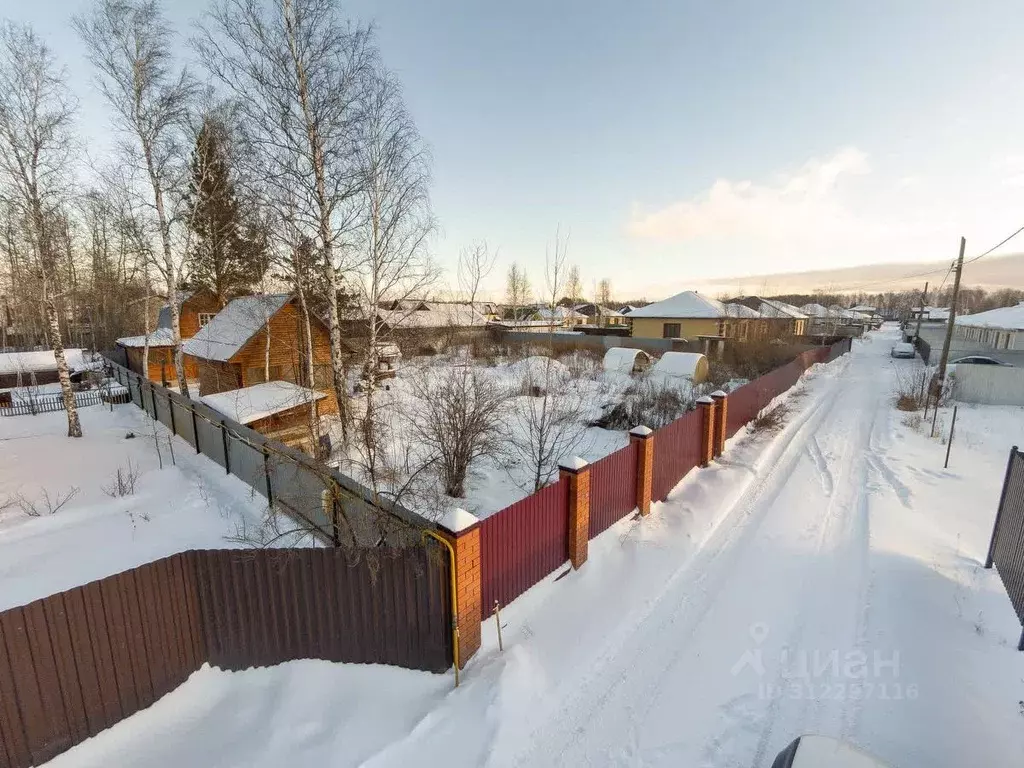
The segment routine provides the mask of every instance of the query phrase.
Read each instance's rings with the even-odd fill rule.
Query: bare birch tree
[[[557,470],[558,462],[568,458],[582,445],[585,438],[586,401],[565,368],[554,360],[554,323],[549,331],[549,354],[537,369],[531,369],[530,390],[541,389],[540,397],[525,396],[518,398],[511,410],[510,435],[507,445],[510,462],[513,466],[525,465],[528,472],[528,486],[537,491],[550,481]],[[546,253],[546,299],[552,311],[565,287],[567,272],[568,239],[557,232],[553,248]]]
[[[377,57],[371,29],[344,22],[335,0],[220,0],[209,14],[204,28],[194,43],[213,75],[235,98],[235,107],[244,121],[252,161],[260,164],[256,174],[279,192],[270,198],[287,202],[290,209],[284,217],[315,243],[318,261],[327,281],[326,311],[331,347],[332,378],[346,441],[351,421],[338,295],[343,287],[343,276],[353,261],[352,241],[358,217],[355,206],[360,180],[353,161],[355,123],[362,86]]]
[[[3,194],[25,220],[32,250],[38,262],[42,299],[50,343],[56,360],[64,405],[67,413],[69,437],[81,437],[82,433],[59,324],[56,277],[58,241],[54,226],[68,198],[74,143],[71,131],[76,104],[66,85],[64,71],[58,67],[52,54],[31,28],[7,22],[0,31],[0,164],[6,182]]]
[[[429,161],[420,137],[403,101],[399,85],[389,73],[380,68],[365,82],[361,117],[357,125],[357,158],[359,177],[361,219],[358,244],[360,259],[356,269],[356,279],[367,324],[366,357],[367,362],[366,405],[360,430],[360,445],[369,478],[376,491],[378,476],[379,419],[375,409],[376,374],[381,343],[401,320],[393,317],[385,323],[380,311],[386,302],[400,302],[411,297],[423,296],[437,279],[437,270],[427,251],[427,241],[435,226],[429,204]]]
[[[512,320],[518,320],[520,311],[523,307],[531,301],[532,295],[532,289],[526,272],[514,261],[510,266],[506,278],[506,302],[511,306]]]
[[[180,258],[173,254],[171,231],[173,208],[182,192],[184,150],[181,137],[198,86],[185,68],[175,66],[171,49],[173,33],[155,0],[98,0],[90,15],[75,17],[73,22],[87,47],[89,58],[98,71],[100,87],[116,115],[119,126],[132,137],[122,147],[143,165],[152,196],[152,204],[157,220],[163,260],[154,264],[165,277],[170,311],[176,376],[181,394],[189,397],[181,346],[178,274]]]
[[[486,241],[480,241],[460,250],[457,277],[460,291],[474,309],[482,282],[488,277],[493,270],[498,257],[499,251],[491,252]]]

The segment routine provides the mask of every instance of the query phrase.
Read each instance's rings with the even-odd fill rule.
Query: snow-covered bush
[[[690,386],[673,386],[659,379],[645,377],[636,380],[626,388],[622,395],[621,400],[610,407],[602,416],[596,425],[608,429],[627,430],[639,425],[657,429],[680,417],[693,407],[694,399]]]

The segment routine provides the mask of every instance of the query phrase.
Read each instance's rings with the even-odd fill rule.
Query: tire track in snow
[[[542,727],[528,758],[519,763],[534,764],[556,755],[560,764],[564,754],[580,742],[582,727],[566,721],[588,722],[613,699],[644,702],[638,706],[630,706],[632,723],[642,722],[653,705],[652,691],[658,689],[656,684],[687,650],[685,645],[715,602],[715,598],[734,573],[733,564],[740,558],[766,518],[775,500],[784,488],[798,462],[807,455],[806,441],[840,405],[839,393],[844,387],[844,379],[828,380],[828,387],[787,429],[770,469],[747,489],[692,561],[675,573],[644,615],[623,639],[599,658],[575,693],[561,702],[560,711],[574,715],[549,719],[550,724]],[[676,641],[667,655],[655,660],[643,641],[648,637],[671,635]],[[693,572],[702,574],[689,585],[683,580]],[[640,646],[635,654],[624,652],[628,645]],[[611,686],[604,686],[608,679],[616,680]],[[637,659],[644,660],[638,671]]]

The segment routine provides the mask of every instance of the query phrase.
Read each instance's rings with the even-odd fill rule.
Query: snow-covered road
[[[777,456],[769,469],[757,475],[698,554],[676,574],[646,615],[546,722],[515,761],[535,765],[767,766],[786,743],[800,733],[825,733],[868,746],[901,765],[1008,765],[1024,754],[1023,721],[1010,692],[1001,715],[972,711],[969,699],[941,676],[963,677],[952,669],[966,660],[957,654],[938,659],[933,647],[952,648],[948,638],[935,638],[932,632],[957,628],[917,626],[907,616],[920,612],[921,587],[936,575],[936,562],[908,560],[906,514],[915,501],[904,463],[890,454],[900,413],[894,410],[891,349],[895,334],[879,333],[815,381],[802,410],[771,449]],[[1023,665],[1008,651],[1004,670],[983,665],[977,674],[1014,672],[1019,695]],[[981,512],[990,518],[993,500],[982,497]],[[1010,730],[990,740],[998,722]],[[979,687],[998,683],[973,679]]]
[[[791,416],[778,434],[738,435],[714,466],[691,474],[645,520],[625,519],[591,542],[589,562],[579,571],[555,574],[502,610],[505,650],[499,653],[492,622],[485,623],[484,647],[468,666],[459,690],[446,689],[444,678],[401,670],[368,670],[361,685],[338,684],[352,669],[323,662],[296,662],[268,670],[227,673],[205,668],[163,701],[54,761],[61,766],[101,766],[131,754],[153,767],[212,762],[223,766],[330,765],[409,766],[605,765],[767,768],[777,752],[800,733],[815,732],[846,738],[898,768],[1019,765],[1024,754],[1024,655],[1015,651],[1019,625],[995,573],[981,569],[1009,444],[1024,444],[1024,409],[961,407],[950,470],[942,470],[944,446],[893,407],[894,383],[921,363],[889,359],[898,332],[891,328],[856,343],[851,355],[811,370],[787,396]],[[278,700],[282,685],[301,693],[301,709]],[[354,700],[360,711],[380,713],[385,722],[352,714]],[[242,690],[253,711],[231,705]],[[948,414],[942,413],[937,432],[948,433]]]

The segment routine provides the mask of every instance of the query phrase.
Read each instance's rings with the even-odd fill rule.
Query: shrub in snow
[[[445,493],[456,498],[464,498],[466,477],[473,462],[483,457],[496,455],[501,444],[499,431],[503,423],[503,406],[508,398],[508,389],[499,382],[469,367],[449,369],[440,375],[414,377],[411,389],[419,401],[411,411],[412,432],[438,463]]]
[[[666,425],[681,416],[694,406],[693,389],[687,385],[672,385],[659,378],[645,377],[635,381],[626,388],[620,401],[611,406],[598,421],[596,425],[607,429],[626,430],[641,425],[656,429]]]
[[[519,391],[525,395],[537,397],[541,396],[552,390],[561,390],[568,386],[573,377],[566,365],[555,359],[543,356],[531,356],[508,366],[509,374],[520,383]]]

